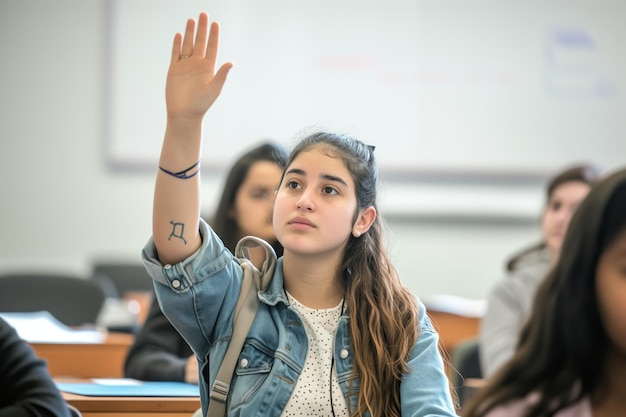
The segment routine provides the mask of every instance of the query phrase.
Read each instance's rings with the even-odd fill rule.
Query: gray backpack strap
[[[221,417],[226,416],[226,403],[230,389],[230,385],[236,364],[242,348],[259,306],[258,291],[266,289],[273,275],[276,263],[276,255],[271,245],[259,238],[248,235],[240,240],[235,249],[235,256],[240,259],[243,272],[243,280],[233,319],[233,334],[226,354],[220,367],[215,381],[211,389],[210,398],[207,417]],[[265,250],[265,260],[260,271],[249,261],[249,250],[261,248]]]

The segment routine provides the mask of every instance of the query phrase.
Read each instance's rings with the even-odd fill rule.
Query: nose
[[[305,191],[301,194],[301,195],[296,204],[299,210],[310,211],[308,212],[313,211],[315,206],[309,192]]]
[[[272,204],[268,204],[266,208],[266,219],[268,223],[272,223],[274,207],[274,206],[273,202]]]

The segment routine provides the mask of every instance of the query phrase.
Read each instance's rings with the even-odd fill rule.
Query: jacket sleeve
[[[200,233],[202,237],[202,245],[194,254],[179,263],[170,265],[161,263],[152,238],[145,244],[142,254],[143,260],[149,274],[152,278],[158,303],[165,316],[182,336],[195,354],[202,360],[216,340],[228,338],[232,335],[232,314],[238,299],[243,273],[240,263],[224,246],[221,240],[210,228],[206,222],[200,219]]]
[[[415,417],[438,416],[457,416],[452,398],[450,383],[446,374],[442,356],[438,346],[439,337],[426,313],[423,303],[419,302],[420,330],[419,336],[408,363],[409,372],[404,378],[401,384],[402,415]]]
[[[153,298],[147,318],[134,340],[126,358],[124,371],[126,377],[149,381],[177,381],[184,382],[186,360],[193,354],[187,343],[164,315],[155,299]]]
[[[4,320],[0,319],[0,417],[69,417],[70,413],[68,408],[49,373],[45,362],[36,356],[31,347],[19,337],[15,330]]]

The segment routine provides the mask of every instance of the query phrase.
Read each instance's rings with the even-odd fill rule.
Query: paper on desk
[[[8,324],[15,328],[20,337],[30,343],[101,343],[104,339],[105,335],[101,331],[90,329],[73,329],[58,321],[53,315],[46,311],[40,311],[36,312],[18,312],[0,313],[0,317],[5,320]]]
[[[69,383],[57,382],[56,384],[59,390],[68,393],[89,396],[128,397],[199,397],[199,386],[194,384],[189,384],[181,382],[146,382],[133,379],[100,378],[98,379],[92,379],[91,382],[77,383]]]
[[[484,315],[486,308],[486,301],[482,299],[473,299],[444,294],[437,294],[431,296],[422,298],[422,301],[428,310],[448,313],[468,317],[480,318]]]
[[[136,385],[141,385],[142,381],[130,378],[93,378],[90,382],[101,385],[123,386]]]

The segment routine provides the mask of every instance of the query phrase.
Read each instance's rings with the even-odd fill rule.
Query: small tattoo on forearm
[[[172,224],[172,230],[168,239],[169,241],[172,237],[181,239],[184,243],[185,244],[187,244],[186,240],[183,236],[184,230],[184,223],[170,221],[170,224]]]

